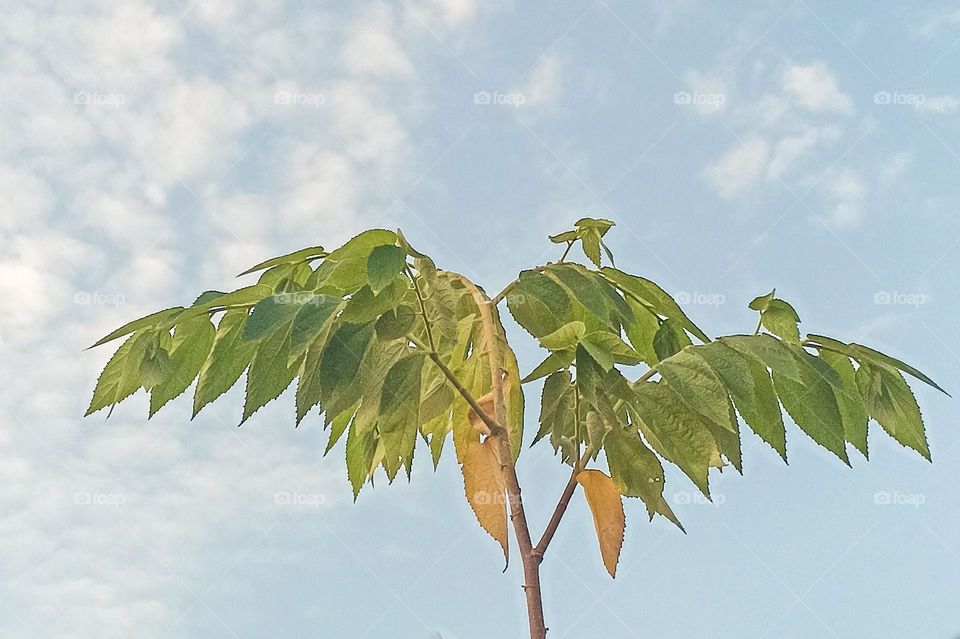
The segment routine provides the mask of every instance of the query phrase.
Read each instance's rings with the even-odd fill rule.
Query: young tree
[[[849,466],[847,442],[866,458],[868,421],[873,418],[896,441],[930,458],[920,411],[902,372],[943,391],[915,367],[865,346],[815,334],[801,338],[796,310],[772,293],[755,298],[749,305],[760,317],[754,332],[710,339],[657,283],[616,269],[603,239],[613,222],[586,218],[550,240],[566,247],[559,260],[524,272],[494,297],[462,275],[439,269],[429,257],[411,247],[399,231],[367,230],[330,253],[318,245],[262,262],[240,275],[262,272],[257,283],[231,292],[205,291],[190,306],[165,309],[126,324],[97,342],[95,346],[127,336],[98,379],[87,414],[115,405],[141,388],[149,390],[151,416],[197,380],[193,403],[194,416],[247,373],[243,422],[296,380],[296,424],[316,409],[330,432],[327,452],[346,434],[346,466],[355,497],[381,468],[391,482],[403,467],[409,477],[418,435],[428,444],[435,468],[450,434],[462,472],[466,496],[482,528],[498,542],[508,558],[508,518],[520,549],[531,638],[545,638],[539,567],[576,488],[581,486],[594,520],[602,562],[614,577],[624,532],[623,496],[642,499],[649,519],[658,514],[681,526],[664,497],[663,460],[675,464],[709,498],[708,471],[730,465],[742,471],[738,416],[786,462],[786,440],[780,405],[807,435]],[[539,424],[533,443],[546,439],[572,471],[553,514],[536,544],[529,530],[516,471],[523,440],[524,385],[543,378]],[[537,340],[547,356],[533,371],[522,377],[498,312],[503,300],[518,323]],[[594,267],[566,260],[577,243]],[[642,364],[646,369],[632,382],[623,372]]]

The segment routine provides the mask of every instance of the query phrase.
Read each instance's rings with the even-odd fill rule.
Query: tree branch
[[[563,517],[577,486],[576,477],[585,467],[592,453],[589,447],[576,463],[569,479],[563,490],[553,513],[540,540],[532,552],[537,560],[542,562],[546,550],[553,538]]]
[[[497,436],[506,434],[506,429],[502,426],[483,409],[478,403],[469,390],[465,388],[452,370],[445,364],[437,353],[432,350],[428,350],[428,355],[432,362],[439,368],[453,388],[460,394],[472,409],[476,412],[479,417],[490,430],[492,436]]]

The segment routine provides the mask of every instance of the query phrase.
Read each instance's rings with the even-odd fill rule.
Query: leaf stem
[[[563,263],[571,250],[574,243],[573,241],[568,241],[566,248],[563,253],[559,260],[559,263]]]
[[[416,279],[408,266],[404,266],[404,271],[410,279],[413,285],[416,296],[418,300],[429,346],[431,351],[436,351],[436,345],[433,336],[430,322],[428,318],[423,296]]]
[[[502,291],[492,298],[492,302],[494,306],[498,305],[518,284],[518,279],[515,279],[506,285]]]
[[[506,429],[502,426],[482,408],[469,390],[465,388],[456,375],[442,360],[438,354],[432,350],[427,350],[427,354],[430,359],[440,370],[454,389],[458,392],[484,423],[490,430],[492,436],[498,436],[506,433]],[[414,336],[407,335],[415,344],[422,345]]]

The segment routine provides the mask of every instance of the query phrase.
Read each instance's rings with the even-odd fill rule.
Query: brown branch
[[[535,554],[522,501],[521,490],[517,474],[508,430],[504,429],[490,436],[497,442],[510,506],[510,515],[520,551],[524,574],[524,590],[527,606],[530,635],[532,639],[545,639],[546,635],[539,570],[540,561]],[[473,282],[461,275],[450,273],[460,280],[473,296],[481,317],[482,329],[486,337],[494,401],[494,416],[497,424],[506,424],[506,415],[499,341],[500,333],[494,316],[496,306]]]
[[[546,550],[553,538],[564,515],[577,486],[576,477],[584,468],[589,460],[591,452],[588,448],[583,454],[576,464],[566,485],[563,490],[553,513],[540,540],[532,552],[538,561],[542,562]]]

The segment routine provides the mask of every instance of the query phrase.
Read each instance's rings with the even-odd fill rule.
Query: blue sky
[[[284,395],[239,430],[240,389],[190,423],[189,401],[179,400],[148,423],[144,396],[119,406],[109,421],[80,417],[109,350],[81,350],[124,320],[234,284],[233,275],[267,256],[317,243],[333,246],[368,226],[397,227],[439,263],[497,291],[523,267],[557,257],[546,237],[588,214],[617,221],[608,238],[622,268],[651,277],[682,300],[694,320],[712,335],[753,330],[755,319],[745,303],[774,287],[799,310],[805,330],[863,342],[912,361],[952,392],[960,390],[960,350],[955,341],[960,254],[960,87],[960,13],[950,3],[794,2],[520,2],[461,0],[336,3],[237,0],[60,2],[0,2],[0,140],[0,345],[0,632],[5,637],[413,637],[459,639],[525,634],[518,560],[502,575],[498,546],[475,525],[452,457],[434,473],[420,450],[412,483],[379,484],[352,504],[340,447],[321,460],[326,437],[317,418],[293,430],[292,397]],[[688,530],[685,536],[661,519],[647,524],[641,504],[627,503],[627,536],[616,581],[603,570],[586,504],[575,500],[543,567],[550,637],[957,637],[960,501],[955,490],[960,443],[952,400],[915,385],[929,430],[933,465],[872,431],[871,460],[847,469],[793,428],[788,434],[789,468],[753,435],[745,435],[744,477],[729,473],[713,477],[714,504],[701,503],[687,479],[669,469],[666,495]],[[541,530],[568,474],[545,445],[524,451],[520,474],[535,535]],[[534,345],[507,319],[524,370],[538,362]],[[527,422],[534,423],[539,388],[529,389]]]

